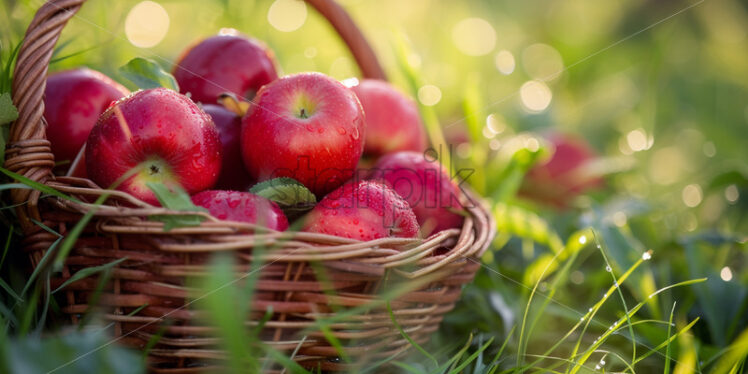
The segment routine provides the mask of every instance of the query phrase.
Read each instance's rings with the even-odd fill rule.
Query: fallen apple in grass
[[[185,51],[176,64],[173,73],[182,93],[189,94],[194,101],[206,104],[215,104],[222,93],[228,92],[251,100],[259,89],[264,85],[276,79],[278,75],[273,53],[262,43],[254,39],[241,35],[237,32],[231,31],[207,38]]]
[[[424,236],[447,229],[460,227],[464,218],[459,212],[463,210],[459,200],[460,192],[458,186],[451,180],[447,170],[442,167],[438,161],[427,158],[423,153],[407,151],[388,154],[379,159],[370,173],[369,179],[383,181],[407,201],[415,214]]]
[[[366,79],[351,88],[356,94],[362,105],[365,114],[366,132],[364,154],[375,158],[391,152],[400,151],[409,151],[424,152],[428,146],[427,137],[416,103],[385,81]]]
[[[88,176],[99,185],[106,188],[120,181],[117,188],[151,204],[158,204],[158,200],[145,183],[180,184],[188,193],[193,194],[214,186],[221,168],[221,144],[217,130],[210,117],[186,96],[165,88],[156,88],[137,92],[117,102],[103,113],[89,135],[85,155]]]
[[[211,215],[219,219],[224,220],[244,222],[255,224],[277,231],[285,231],[288,227],[288,221],[284,214],[276,203],[264,198],[248,192],[216,190],[208,190],[197,193],[191,197],[192,202],[196,205],[207,209]]]
[[[50,75],[47,79],[44,98],[44,117],[47,122],[46,134],[56,161],[72,161],[76,156],[88,137],[98,118],[107,108],[111,103],[129,94],[127,89],[98,71],[82,68],[60,72]]]
[[[553,153],[547,161],[533,167],[527,174],[519,192],[521,196],[558,208],[565,208],[577,196],[591,189],[601,186],[603,182],[599,175],[590,172],[591,162],[597,159],[597,155],[590,145],[583,139],[558,133],[554,133],[547,136],[554,149]]]
[[[321,233],[366,241],[381,238],[392,237],[413,238],[418,236],[419,227],[415,215],[406,202],[394,191],[382,183],[370,181],[348,182],[338,189],[327,195],[305,218],[303,231]]]
[[[281,177],[290,177],[300,182],[318,196],[322,196],[340,186],[352,177],[363,150],[365,131],[363,110],[356,96],[338,81],[319,73],[302,73],[281,78],[263,87],[259,92],[242,121],[241,148],[245,167],[254,178],[260,181]]]

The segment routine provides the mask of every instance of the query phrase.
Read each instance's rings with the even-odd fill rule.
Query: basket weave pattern
[[[151,206],[119,191],[105,190],[86,179],[56,176],[51,172],[55,162],[45,135],[43,97],[48,65],[61,31],[85,0],[51,0],[41,7],[30,25],[18,56],[13,85],[13,98],[20,117],[11,125],[5,167],[28,178],[54,188],[76,199],[68,200],[44,195],[38,190],[20,189],[10,191],[25,235],[23,243],[34,267],[40,266],[43,257],[58,236],[39,227],[36,220],[64,235],[89,211],[94,215],[72,250],[61,273],[51,281],[54,289],[79,270],[127,257],[111,271],[112,280],[96,302],[107,322],[112,322],[118,341],[141,348],[160,330],[163,336],[149,354],[152,372],[186,373],[206,370],[196,366],[199,361],[223,358],[210,327],[200,324],[201,312],[188,303],[192,295],[184,280],[206,274],[206,259],[215,252],[232,252],[237,260],[237,278],[247,274],[253,261],[263,262],[246,325],[253,326],[272,307],[272,315],[259,336],[275,349],[296,353],[294,359],[304,366],[333,370],[350,369],[337,359],[339,354],[318,330],[308,330],[317,319],[330,317],[337,310],[376,303],[368,313],[347,317],[329,326],[333,334],[343,343],[352,363],[403,352],[411,346],[395,327],[379,294],[394,284],[407,285],[408,290],[390,303],[398,324],[415,341],[423,344],[438,327],[445,313],[453,308],[463,285],[471,281],[480,265],[475,260],[488,246],[495,233],[492,217],[469,190],[462,198],[468,214],[462,228],[443,231],[425,240],[390,238],[365,242],[314,233],[262,231],[250,224],[221,221],[208,215],[200,226],[174,229],[164,233],[163,224],[146,219],[155,214],[185,214]],[[306,0],[328,20],[349,47],[365,77],[384,79],[384,74],[366,40],[343,9],[332,0]],[[63,292],[63,310],[75,324],[89,308],[89,299],[98,285],[96,278],[88,278],[68,285]],[[318,281],[312,262],[325,268],[326,282]],[[104,193],[109,196],[105,204],[97,207],[91,203]],[[271,248],[258,257],[255,248]]]

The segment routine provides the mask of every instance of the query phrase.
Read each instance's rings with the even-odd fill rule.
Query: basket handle
[[[50,177],[54,162],[45,133],[43,94],[45,90],[48,67],[56,44],[62,31],[68,20],[74,16],[86,0],[48,0],[37,12],[27,30],[17,58],[12,86],[13,100],[19,112],[19,118],[11,124],[6,155],[6,168],[41,183]],[[347,12],[334,0],[304,0],[329,21],[348,47],[357,62],[364,77],[379,79],[385,79],[385,75],[372,48]],[[16,204],[28,201],[30,190],[14,190],[11,195]]]

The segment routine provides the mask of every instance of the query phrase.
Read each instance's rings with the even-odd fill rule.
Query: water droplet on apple
[[[360,134],[357,127],[354,126],[353,129],[352,134],[352,138],[355,140],[359,139],[360,135]]]
[[[306,125],[306,129],[311,132],[314,132],[314,128],[310,125]]]
[[[338,127],[337,130],[340,135],[344,135],[346,134],[346,130],[342,127]]]

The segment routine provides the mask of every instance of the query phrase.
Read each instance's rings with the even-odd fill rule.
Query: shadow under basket
[[[495,236],[495,225],[487,207],[469,190],[462,198],[467,215],[462,228],[443,231],[424,240],[392,238],[363,242],[321,234],[266,231],[249,224],[221,221],[207,215],[203,224],[164,231],[163,223],[147,219],[151,216],[186,214],[153,207],[119,191],[103,190],[88,179],[54,176],[54,160],[45,133],[43,98],[48,65],[61,30],[85,0],[51,0],[41,7],[29,27],[18,56],[13,85],[13,98],[20,116],[11,126],[4,167],[74,198],[63,199],[31,189],[17,189],[10,191],[24,235],[23,248],[29,255],[33,267],[48,266],[55,254],[45,255],[59,237],[37,225],[37,221],[64,236],[88,213],[93,213],[62,268],[50,282],[54,290],[82,269],[124,259],[109,271],[110,280],[102,289],[96,275],[68,284],[59,294],[62,311],[75,323],[93,309],[107,324],[112,323],[116,342],[144,349],[152,341],[157,342],[148,350],[149,371],[167,373],[197,373],[218,369],[224,356],[216,330],[205,322],[207,311],[201,311],[189,279],[205,278],[210,257],[219,252],[230,253],[235,261],[235,279],[240,281],[257,270],[257,279],[245,325],[249,329],[262,326],[258,334],[264,344],[291,357],[302,366],[327,371],[347,371],[403,353],[412,346],[403,333],[419,344],[425,343],[460,297],[462,286],[471,282],[480,265],[479,258]],[[368,43],[345,11],[332,0],[306,0],[328,20],[348,46],[366,78],[384,79],[384,75]],[[329,340],[332,335],[343,346],[345,360]],[[109,196],[104,205],[96,206],[91,203],[104,194]],[[280,372],[280,367],[270,365],[267,370]],[[325,321],[326,331],[321,330],[319,321]]]

